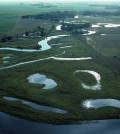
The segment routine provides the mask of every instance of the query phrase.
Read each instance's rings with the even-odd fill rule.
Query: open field
[[[119,17],[115,17],[118,18],[113,20],[114,16],[108,18],[106,17],[99,17],[81,16],[77,19],[73,18],[66,18],[65,21],[81,21],[83,20],[90,21],[91,27],[85,30],[93,30],[97,32],[92,35],[85,35],[69,36],[60,38],[52,39],[48,42],[52,48],[48,50],[39,52],[21,52],[6,50],[0,50],[0,68],[9,66],[17,64],[23,62],[31,61],[39,59],[46,59],[32,63],[26,64],[16,66],[16,67],[5,69],[0,70],[0,111],[8,113],[23,118],[35,121],[42,122],[52,123],[57,124],[70,124],[76,121],[119,118],[120,109],[113,107],[107,107],[96,109],[85,109],[81,104],[84,100],[89,99],[110,98],[120,100],[120,43],[120,27],[116,28],[94,27],[93,29],[92,24],[101,23],[108,23],[119,24]],[[0,43],[0,48],[17,48],[22,47],[22,49],[31,49],[35,48],[39,41],[44,39],[46,37],[23,37],[23,35],[26,31],[33,30],[40,26],[48,31],[47,37],[52,36],[65,34],[70,35],[69,31],[58,31],[55,29],[51,30],[52,25],[56,26],[61,24],[58,22],[51,22],[47,20],[21,19],[20,15],[31,14],[36,14],[41,12],[45,12],[57,10],[72,10],[76,7],[76,10],[80,10],[79,8],[82,7],[81,10],[86,9],[89,5],[84,5],[84,2],[83,5],[74,5],[72,9],[71,8],[71,4],[62,5],[64,4],[58,4],[57,7],[47,9],[45,8],[40,9],[35,6],[31,11],[31,5],[5,5],[0,8],[0,17],[2,20],[0,23],[0,36],[7,35],[21,35],[22,39],[9,42]],[[19,101],[15,102],[8,101],[2,98],[4,96],[8,96],[17,98],[43,105],[63,109],[69,112],[66,114],[61,114],[43,111],[34,109],[29,106],[22,104]],[[45,86],[41,84],[37,84],[29,83],[26,79],[27,77],[36,73],[47,75],[48,78],[51,78],[57,82],[57,86],[53,89],[47,90],[41,89]],[[83,88],[80,83],[84,82],[87,86],[88,85],[92,86],[96,84],[96,80],[91,74],[85,73],[73,73],[77,70],[91,70],[97,72],[101,77],[101,90],[88,90]],[[92,59],[88,60],[77,61],[73,60],[69,61],[61,60],[55,60],[55,58],[80,58],[83,57],[92,57]],[[3,63],[5,55],[11,55],[8,63]],[[8,6],[12,7],[9,13],[5,10]],[[67,46],[72,46],[68,48],[60,48]],[[100,9],[96,8],[93,10],[102,10]],[[86,10],[92,10],[91,8]],[[52,45],[54,44],[60,44],[58,45]],[[56,57],[54,58],[48,58],[50,57]],[[100,35],[105,34],[107,35]]]

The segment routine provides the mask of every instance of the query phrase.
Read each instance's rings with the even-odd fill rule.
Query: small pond
[[[81,83],[82,87],[85,89],[98,90],[102,89],[101,88],[101,82],[100,84],[101,77],[97,72],[89,70],[77,70],[73,73],[77,74],[75,73],[88,73],[94,76],[97,82],[97,84],[93,86],[89,86],[83,83]]]
[[[95,109],[104,107],[109,106],[113,107],[120,108],[120,101],[115,99],[96,99],[94,100],[87,100],[83,101],[83,104],[82,102],[83,107],[88,108],[88,109],[91,108],[95,108]]]
[[[46,77],[46,75],[41,74],[37,73],[32,75],[31,74],[28,78],[27,76],[27,81],[28,79],[29,83],[42,84],[46,85],[41,89],[51,89],[56,87],[57,85],[57,83],[53,80]]]

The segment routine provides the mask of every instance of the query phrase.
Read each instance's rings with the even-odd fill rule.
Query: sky
[[[10,1],[15,2],[62,2],[60,3],[65,2],[71,2],[69,3],[74,2],[82,2],[87,1],[92,2],[90,1],[95,2],[120,2],[120,0],[0,0],[0,2],[12,2]]]

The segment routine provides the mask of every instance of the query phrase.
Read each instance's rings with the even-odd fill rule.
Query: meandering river
[[[8,50],[15,51],[28,52],[33,52],[44,51],[50,49],[51,49],[51,47],[48,43],[48,41],[51,41],[49,40],[54,39],[68,36],[70,35],[56,35],[58,36],[53,36],[47,37],[44,39],[38,42],[38,45],[42,47],[39,49],[27,49],[13,48],[8,47],[2,48],[0,48],[0,50]]]

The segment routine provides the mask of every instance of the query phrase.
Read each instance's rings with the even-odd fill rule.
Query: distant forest
[[[76,13],[72,11],[65,11],[63,12],[59,11],[55,11],[53,12],[43,13],[35,15],[26,15],[21,17],[24,19],[32,18],[35,19],[40,19],[54,21],[60,22],[58,21],[63,20],[68,17],[69,18],[73,18],[74,17]]]
[[[120,6],[118,5],[119,6],[115,5],[106,5],[94,4],[90,4],[90,6],[95,7],[104,7],[105,9],[109,9],[120,10]]]
[[[103,12],[99,11],[101,12],[95,11],[86,11],[80,12],[81,15],[90,16],[120,16],[120,9],[119,11],[113,12],[108,12],[102,11]]]
[[[64,20],[66,18],[73,18],[76,14],[80,15],[91,16],[120,16],[120,10],[114,12],[110,12],[100,11],[101,12],[97,11],[79,11],[81,12],[73,11],[56,11],[45,13],[38,14],[34,15],[26,15],[22,16],[22,19],[27,19],[31,18],[36,19],[40,19],[52,21],[59,22],[60,20]]]

